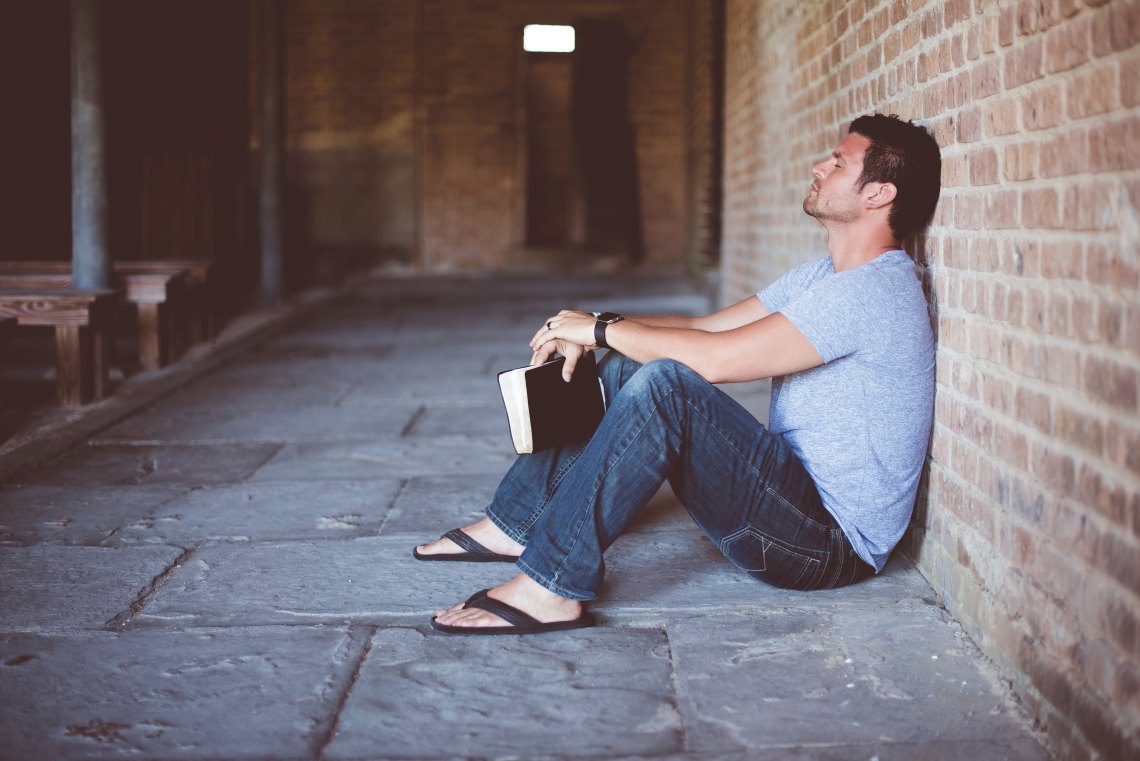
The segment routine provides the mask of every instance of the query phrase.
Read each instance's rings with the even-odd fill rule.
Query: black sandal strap
[[[449,539],[465,551],[472,554],[490,556],[497,554],[472,538],[460,529],[456,528],[449,531],[442,535],[442,538]]]
[[[464,607],[479,609],[492,613],[515,627],[524,627],[541,626],[541,622],[523,611],[515,607],[491,597],[487,594],[490,589],[484,589],[474,594],[464,603]]]

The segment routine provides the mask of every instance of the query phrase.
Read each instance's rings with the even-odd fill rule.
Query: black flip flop
[[[516,562],[518,558],[514,556],[496,553],[492,551],[457,528],[444,533],[441,537],[449,539],[465,551],[460,553],[421,554],[417,549],[413,549],[413,555],[417,560],[430,561],[499,562]]]
[[[513,606],[488,596],[486,588],[474,594],[464,604],[464,608],[475,608],[487,611],[509,622],[511,626],[486,627],[456,626],[439,623],[434,616],[431,621],[432,628],[440,632],[450,634],[489,635],[512,634],[532,634],[589,627],[595,624],[594,616],[586,611],[574,620],[544,623]]]

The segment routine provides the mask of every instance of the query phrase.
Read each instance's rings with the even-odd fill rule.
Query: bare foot
[[[517,608],[544,623],[575,620],[582,615],[582,604],[578,601],[564,598],[546,589],[524,574],[519,574],[511,580],[488,591],[488,596]],[[438,611],[435,619],[440,623],[452,626],[471,627],[492,627],[509,626],[510,624],[492,613],[476,608],[465,608],[461,603],[449,609]]]
[[[461,528],[463,532],[493,552],[500,554],[516,556],[521,555],[525,547],[515,541],[504,533],[488,518],[484,518],[475,523]],[[465,551],[446,537],[421,545],[416,548],[421,555],[447,554],[457,554]]]

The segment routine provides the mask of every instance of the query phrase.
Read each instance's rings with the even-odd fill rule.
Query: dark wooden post
[[[73,287],[91,289],[109,288],[111,280],[111,264],[106,245],[107,197],[105,175],[104,110],[102,98],[99,9],[97,0],[71,0],[71,139],[72,161],[72,255]]]
[[[283,289],[283,174],[284,148],[284,68],[283,19],[285,11],[285,0],[261,0],[259,10],[259,39],[261,56],[260,89],[260,174],[259,207],[261,260],[261,297],[264,304],[271,305],[280,301]]]

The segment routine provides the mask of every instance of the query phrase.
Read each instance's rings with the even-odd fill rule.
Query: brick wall
[[[1014,684],[1060,758],[1140,758],[1140,416],[1137,411],[1140,345],[1140,4],[1133,0],[998,2],[988,0],[815,2],[728,0],[723,300],[741,299],[794,264],[825,253],[822,229],[799,211],[812,163],[828,152],[852,117],[874,110],[927,120],[943,148],[943,196],[929,234],[908,245],[920,264],[938,337],[936,421],[927,472],[906,547],[948,606]]]
[[[525,227],[525,123],[521,118],[522,25],[529,23],[570,23],[580,18],[607,18],[622,24],[637,48],[631,62],[631,118],[636,134],[647,263],[659,265],[681,261],[684,241],[686,0],[639,0],[628,2],[501,0],[313,0],[289,4],[287,79],[290,205],[295,235],[318,253],[347,250],[416,263],[425,270],[498,269],[526,263],[520,253]]]

